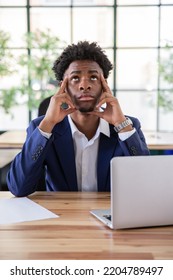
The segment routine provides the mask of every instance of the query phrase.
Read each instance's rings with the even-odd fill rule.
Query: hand
[[[103,91],[99,102],[96,107],[96,110],[89,113],[91,114],[99,116],[99,117],[104,119],[109,123],[115,126],[126,120],[126,119],[122,111],[117,98],[113,96],[111,91],[107,83],[102,74],[101,75],[101,81],[103,89]],[[105,102],[106,104],[106,108],[103,110],[105,111],[100,112],[99,109]]]
[[[55,125],[60,122],[64,119],[66,115],[70,114],[76,110],[72,102],[70,97],[66,91],[65,93],[65,91],[67,84],[67,78],[65,78],[61,85],[60,89],[59,90],[55,95],[51,97],[50,103],[44,118],[41,123],[40,122],[39,128],[45,132],[49,132],[50,133]],[[68,108],[63,110],[62,105],[64,103],[68,104]]]

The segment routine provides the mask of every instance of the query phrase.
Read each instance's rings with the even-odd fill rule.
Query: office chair
[[[38,110],[38,116],[46,115],[45,114],[46,112],[50,102],[50,100],[52,96],[45,98],[40,104]]]
[[[52,95],[48,97],[43,100],[40,104],[38,110],[38,116],[46,115],[45,114],[46,112],[50,102],[50,100],[52,96]],[[50,77],[48,84],[54,88],[57,88],[59,85],[58,81],[51,78]]]

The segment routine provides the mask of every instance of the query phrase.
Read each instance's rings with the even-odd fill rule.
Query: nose
[[[81,79],[80,86],[80,91],[87,91],[91,89],[91,85],[88,79]]]

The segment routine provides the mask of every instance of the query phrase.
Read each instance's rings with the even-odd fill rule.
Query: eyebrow
[[[79,70],[75,70],[71,72],[70,75],[75,74],[79,74],[83,71]],[[100,73],[96,70],[88,70],[88,73],[93,74],[91,73],[95,73],[99,74]]]

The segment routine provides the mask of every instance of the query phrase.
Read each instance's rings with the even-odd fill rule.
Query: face
[[[67,77],[67,91],[71,97],[72,101],[74,104],[77,110],[84,113],[93,111],[99,100],[102,93],[101,73],[102,74],[104,73],[103,72],[99,65],[96,62],[87,60],[78,60],[71,63],[68,68],[65,72],[64,74],[64,78]]]

